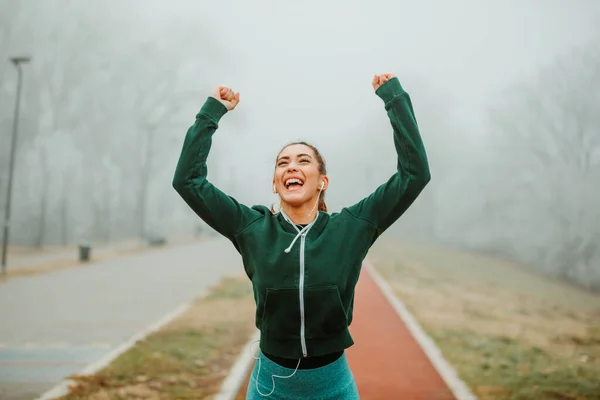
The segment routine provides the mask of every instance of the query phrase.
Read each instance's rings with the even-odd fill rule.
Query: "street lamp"
[[[2,260],[1,269],[2,274],[6,274],[6,256],[8,243],[9,233],[10,215],[11,197],[14,162],[16,146],[16,141],[18,129],[19,112],[22,81],[22,71],[21,64],[30,62],[30,57],[13,57],[9,59],[15,66],[18,72],[17,92],[14,115],[10,157],[9,170],[9,175],[5,213],[4,230],[2,252]]]

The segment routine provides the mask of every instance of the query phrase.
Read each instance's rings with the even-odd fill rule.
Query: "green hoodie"
[[[322,355],[345,349],[354,343],[347,327],[352,323],[354,292],[364,258],[375,240],[406,211],[430,180],[428,162],[409,96],[402,88],[396,77],[379,86],[376,93],[383,101],[393,129],[393,138],[398,157],[397,171],[370,195],[352,206],[344,208],[338,213],[319,212],[315,220],[301,230],[282,212],[273,214],[268,207],[257,205],[250,207],[241,204],[218,189],[207,179],[207,160],[212,140],[220,119],[227,111],[224,105],[212,97],[208,98],[187,133],[173,180],[173,186],[195,213],[214,229],[231,241],[242,257],[245,271],[252,283],[256,305],[255,324],[261,332],[260,346],[263,351],[280,357],[293,358]]]

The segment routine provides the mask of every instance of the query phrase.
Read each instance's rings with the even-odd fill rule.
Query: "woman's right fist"
[[[225,86],[218,86],[211,92],[210,96],[216,99],[226,106],[228,111],[232,110],[237,106],[239,102],[240,96],[239,92],[235,92],[229,88]]]

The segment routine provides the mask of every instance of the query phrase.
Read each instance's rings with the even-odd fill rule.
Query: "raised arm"
[[[346,209],[351,214],[372,224],[376,229],[376,234],[374,240],[390,226],[407,210],[430,180],[430,174],[427,156],[420,134],[409,95],[405,92],[397,78],[391,73],[374,77],[373,86],[377,95],[382,99],[393,130],[393,139],[398,158],[396,173],[392,175],[388,181],[377,188],[372,194]]]
[[[196,117],[195,123],[188,129],[178,163],[175,172],[172,184],[175,189],[195,213],[214,229],[231,240],[236,246],[235,235],[247,226],[262,216],[258,211],[238,203],[235,199],[227,195],[211,184],[207,178],[208,172],[207,159],[212,143],[212,136],[218,128],[218,124],[222,116],[236,107],[239,101],[239,93],[233,93],[229,88],[218,86],[209,96]]]

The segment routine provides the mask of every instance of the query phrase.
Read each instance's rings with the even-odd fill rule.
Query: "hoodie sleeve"
[[[415,200],[430,180],[430,174],[427,156],[420,134],[409,95],[403,89],[398,79],[395,77],[381,85],[375,93],[382,99],[393,130],[393,139],[398,158],[397,165],[397,171],[390,177],[388,181],[380,186],[370,195],[352,206],[347,207],[347,211],[355,217],[366,221],[376,228],[375,239],[394,223],[409,207]]]
[[[235,235],[262,216],[258,211],[241,204],[215,187],[207,178],[208,170],[206,161],[212,144],[212,136],[217,129],[221,117],[227,112],[227,108],[220,102],[209,96],[196,117],[195,123],[188,129],[172,183],[174,188],[197,215],[215,230],[231,240],[235,244]]]

